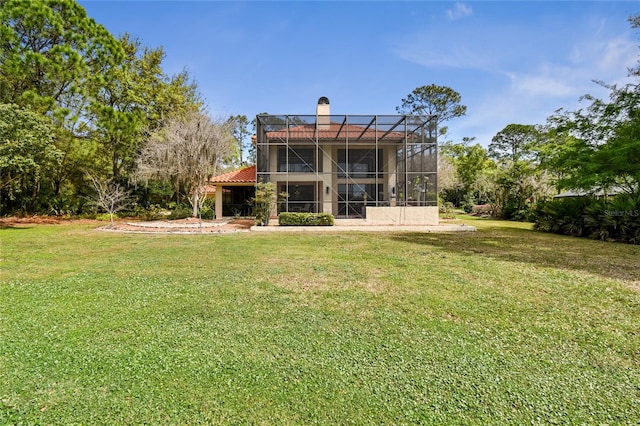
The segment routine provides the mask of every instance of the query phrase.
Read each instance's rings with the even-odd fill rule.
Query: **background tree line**
[[[203,205],[202,183],[225,167],[237,168],[253,161],[242,153],[250,152],[250,123],[245,115],[209,118],[197,87],[186,70],[170,76],[162,69],[165,54],[162,48],[149,48],[127,33],[116,38],[92,19],[74,0],[49,0],[38,2],[0,0],[0,214],[79,214],[91,209],[97,181],[104,188],[126,188],[137,206],[146,210],[153,206],[186,203],[192,215]],[[442,205],[453,205],[471,211],[479,205],[485,214],[515,220],[538,220],[540,229],[576,234],[607,236],[636,232],[640,177],[640,65],[629,71],[635,82],[621,87],[597,82],[611,91],[606,101],[586,94],[581,100],[589,105],[577,111],[558,110],[543,124],[509,124],[492,138],[486,148],[469,136],[458,142],[447,141],[447,122],[467,113],[459,93],[449,87],[433,85],[418,87],[395,109],[402,114],[436,115],[441,146],[439,158],[439,192]],[[549,203],[551,196],[566,190],[622,195],[598,201],[600,210],[616,213],[608,216],[593,207],[589,224],[608,223],[617,230],[602,230],[565,219],[562,226],[551,218],[562,215],[552,210],[560,204],[570,205],[570,200]],[[573,216],[585,217],[585,206],[577,202]],[[640,16],[632,16],[629,20],[633,28],[640,27]],[[611,206],[615,198],[622,206]]]
[[[558,110],[550,116],[545,124],[510,124],[496,134],[486,148],[471,138],[464,138],[459,144],[448,141],[441,145],[439,164],[439,188],[441,204],[460,207],[469,212],[475,209],[481,213],[506,219],[534,221],[537,229],[565,234],[640,243],[640,87],[638,83],[640,68],[639,64],[629,71],[633,82],[621,87],[595,81],[610,91],[609,99],[603,100],[587,94],[580,99],[589,105],[576,111]],[[570,191],[584,196],[558,199],[552,197],[564,191]],[[632,28],[640,28],[640,15],[629,18]],[[460,97],[447,96],[449,108],[460,102]],[[432,87],[431,91],[446,94],[442,87]],[[444,114],[449,119],[460,115]],[[431,102],[426,97],[419,102]]]
[[[144,206],[158,202],[192,200],[190,188],[184,179],[159,173],[151,177],[146,169],[144,179],[136,178],[144,148],[150,141],[167,140],[167,128],[181,122],[187,128],[189,122],[206,121],[221,131],[216,148],[215,163],[204,174],[214,173],[216,166],[242,163],[241,146],[248,124],[246,117],[238,116],[213,120],[208,117],[196,85],[186,70],[174,75],[167,75],[163,69],[164,49],[143,46],[138,39],[128,34],[115,37],[89,17],[83,8],[72,0],[51,0],[36,2],[4,0],[0,2],[0,144],[0,214],[76,214],[86,210],[88,196],[94,192],[93,179],[134,189],[136,202]],[[143,180],[149,185],[132,185]]]

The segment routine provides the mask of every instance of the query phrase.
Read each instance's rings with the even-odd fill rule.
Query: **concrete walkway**
[[[261,232],[347,232],[351,231],[366,232],[414,232],[437,233],[468,232],[474,232],[477,230],[475,226],[446,224],[436,225],[372,225],[348,223],[349,224],[340,224],[337,220],[335,226],[281,226],[277,225],[261,226],[252,226],[250,231]]]
[[[276,219],[272,220],[273,225],[265,226],[252,226],[254,220],[227,218],[200,222],[198,219],[188,219],[169,221],[162,220],[143,222],[119,222],[114,225],[97,228],[101,230],[115,232],[143,233],[154,234],[206,234],[213,235],[252,231],[257,232],[313,232],[317,233],[336,232],[410,232],[433,233],[471,232],[477,231],[475,227],[462,224],[450,224],[444,223],[437,225],[372,225],[361,219],[337,219],[334,226],[279,226]]]

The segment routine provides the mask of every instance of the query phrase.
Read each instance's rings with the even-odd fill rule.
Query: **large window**
[[[252,208],[251,203],[246,202],[255,196],[255,187],[223,187],[222,191],[223,201],[223,216],[248,216],[252,215]]]
[[[307,173],[315,172],[317,169],[317,165],[315,159],[316,150],[314,148],[300,147],[293,146],[288,148],[282,147],[278,149],[278,172]]]
[[[354,178],[369,178],[380,177],[383,170],[382,153],[382,149],[338,149],[338,177],[346,177],[348,172],[349,177]]]
[[[338,184],[338,215],[347,217],[352,216],[361,217],[363,214],[363,207],[374,205],[378,205],[384,197],[382,184]]]
[[[281,207],[281,211],[298,212],[315,212],[316,208],[315,185],[311,183],[303,183],[299,184],[289,183],[289,185],[285,184],[279,184],[280,193],[287,193],[288,195],[284,203]]]

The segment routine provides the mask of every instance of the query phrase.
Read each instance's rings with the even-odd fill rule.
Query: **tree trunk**
[[[198,211],[199,199],[197,189],[195,192],[194,190],[192,202],[193,210],[192,217],[194,217],[194,218],[198,216]]]

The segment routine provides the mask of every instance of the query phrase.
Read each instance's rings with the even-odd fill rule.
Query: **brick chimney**
[[[328,97],[320,97],[317,104],[316,113],[316,121],[318,130],[328,130],[330,127],[330,105]]]

